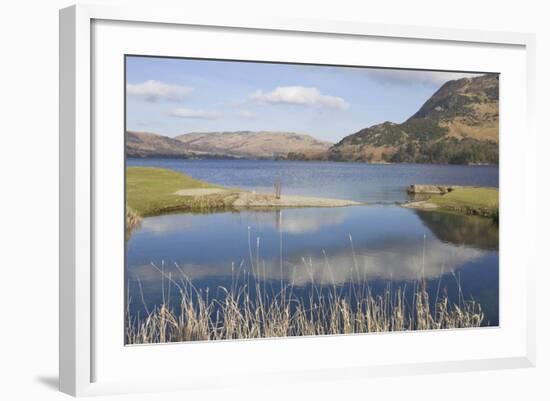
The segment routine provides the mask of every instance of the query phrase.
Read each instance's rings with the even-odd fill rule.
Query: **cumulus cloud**
[[[209,119],[211,120],[220,118],[221,116],[219,113],[215,112],[197,109],[181,108],[180,107],[167,113],[170,116],[179,118],[194,119]]]
[[[380,69],[356,69],[357,71],[361,71],[367,74],[376,81],[388,84],[414,84],[437,85],[441,85],[448,81],[469,77],[475,77],[483,74],[469,73],[437,71],[402,70]]]
[[[153,80],[149,80],[141,83],[133,84],[127,84],[126,89],[128,95],[142,99],[149,102],[156,102],[160,100],[171,101],[179,101],[192,92],[193,88],[185,86],[165,83],[160,81]]]
[[[251,94],[250,98],[255,101],[278,104],[293,104],[316,107],[329,108],[327,109],[342,110],[346,109],[350,106],[345,100],[339,97],[326,95],[322,94],[316,87],[291,86],[280,86],[269,92],[258,90]]]

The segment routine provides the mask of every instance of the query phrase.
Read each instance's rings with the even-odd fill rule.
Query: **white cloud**
[[[284,86],[282,87],[278,87],[269,92],[265,92],[258,90],[249,96],[252,99],[260,102],[304,105],[305,106],[320,107],[338,110],[348,109],[349,105],[343,98],[321,94],[320,90],[314,87],[292,86]]]
[[[174,84],[170,84],[154,80],[149,80],[144,82],[135,84],[127,84],[126,89],[128,95],[140,98],[149,102],[155,102],[160,100],[173,101],[179,101],[192,92],[194,88]]]
[[[198,109],[180,108],[175,109],[167,113],[170,116],[179,118],[196,119],[217,119],[221,117],[220,113],[203,110]]]
[[[405,70],[377,69],[356,69],[357,71],[361,71],[367,74],[372,78],[377,81],[388,84],[413,84],[436,85],[441,85],[450,80],[455,80],[467,77],[475,77],[483,74],[470,73],[433,71]]]

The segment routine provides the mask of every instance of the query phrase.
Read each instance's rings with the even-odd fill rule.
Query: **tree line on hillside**
[[[499,149],[497,143],[490,141],[482,141],[470,138],[459,139],[452,137],[440,141],[417,144],[413,142],[401,146],[397,152],[390,156],[386,156],[386,161],[397,163],[430,163],[453,164],[498,164],[499,160]]]

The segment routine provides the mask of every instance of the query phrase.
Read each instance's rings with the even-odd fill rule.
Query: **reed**
[[[278,180],[274,183],[274,192],[276,200],[281,198],[282,186],[281,182],[282,181]]]
[[[126,224],[126,229],[127,231],[131,231],[140,226],[142,219],[134,210],[127,205],[126,206],[125,218]]]
[[[344,293],[341,286],[335,285],[327,287],[312,282],[306,298],[296,295],[300,290],[293,282],[274,289],[261,278],[261,266],[251,257],[252,268],[250,272],[237,271],[229,288],[218,287],[216,296],[212,297],[208,289],[197,289],[180,268],[181,277],[175,278],[164,273],[164,269],[153,265],[168,283],[168,294],[170,286],[178,291],[178,309],[172,307],[169,299],[163,296],[165,302],[149,311],[145,305],[146,316],[132,316],[128,309],[126,313],[126,343],[131,344],[238,339],[252,339],[274,337],[349,334],[417,330],[428,330],[481,327],[484,317],[481,306],[473,300],[467,301],[459,296],[458,303],[452,303],[446,294],[430,299],[423,278],[414,283],[409,293],[406,286],[394,288],[389,284],[382,294],[375,295],[366,280],[354,283],[350,290]],[[133,301],[129,297],[127,305]]]

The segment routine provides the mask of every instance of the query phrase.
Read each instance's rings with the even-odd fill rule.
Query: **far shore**
[[[127,154],[127,159],[142,160],[175,159],[179,160],[198,161],[263,161],[286,162],[322,163],[344,163],[370,165],[420,165],[443,166],[460,166],[483,167],[498,167],[500,164],[488,163],[471,163],[457,164],[438,162],[395,162],[380,160],[367,161],[359,160],[353,160],[317,158],[311,158],[295,159],[281,156],[279,157],[251,157],[224,155],[223,156],[217,155],[199,157],[157,154],[151,155]]]

